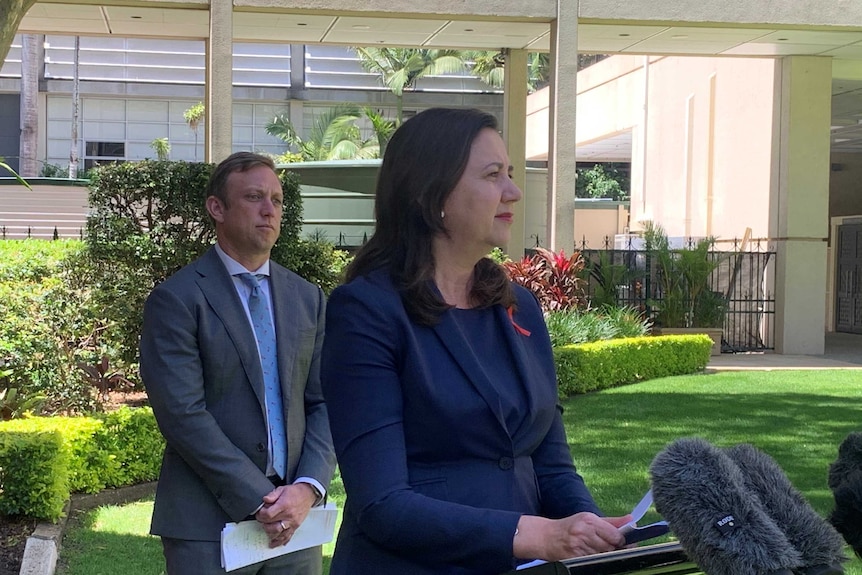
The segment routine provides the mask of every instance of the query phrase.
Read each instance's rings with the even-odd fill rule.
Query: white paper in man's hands
[[[230,571],[278,556],[327,543],[333,540],[338,510],[334,503],[330,502],[322,506],[312,508],[306,518],[286,545],[274,548],[269,548],[269,538],[259,522],[252,520],[235,523],[227,523],[222,531],[221,538],[221,561],[223,569]]]

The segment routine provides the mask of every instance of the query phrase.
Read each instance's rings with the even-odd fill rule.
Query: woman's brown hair
[[[493,115],[474,109],[432,108],[419,113],[398,128],[387,146],[377,183],[375,208],[376,226],[374,235],[359,251],[347,270],[347,281],[380,268],[386,268],[400,292],[406,309],[415,321],[427,325],[436,323],[440,314],[451,307],[442,299],[433,282],[434,268],[432,241],[437,234],[447,234],[441,214],[444,204],[465,170],[474,140],[484,128],[497,129],[497,121]],[[514,305],[514,294],[503,269],[488,258],[483,258],[475,265],[470,297],[480,308],[498,304],[509,307]]]

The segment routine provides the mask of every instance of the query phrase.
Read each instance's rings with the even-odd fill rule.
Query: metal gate
[[[862,223],[839,226],[837,234],[837,264],[835,320],[836,332],[862,333],[862,278]]]

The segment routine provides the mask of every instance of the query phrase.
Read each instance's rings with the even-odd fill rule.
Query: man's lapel
[[[214,248],[210,248],[198,262],[196,269],[199,275],[197,282],[211,309],[220,319],[237,351],[248,379],[261,405],[265,405],[263,375],[255,337],[241,301],[231,278],[218,256]]]
[[[296,327],[296,318],[298,317],[299,293],[293,286],[294,279],[283,269],[271,261],[270,268],[270,291],[273,304],[273,315],[275,323],[280,383],[283,391],[284,402],[287,407],[289,400],[292,374],[298,347],[298,331]]]

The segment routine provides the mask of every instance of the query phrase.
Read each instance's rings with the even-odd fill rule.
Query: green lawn
[[[835,458],[840,441],[851,431],[862,429],[862,371],[776,371],[768,372],[733,372],[666,378],[572,398],[565,403],[565,425],[575,461],[604,511],[611,516],[629,512],[648,488],[648,467],[656,452],[678,437],[699,436],[717,445],[726,446],[742,442],[751,443],[773,456],[821,515],[827,514],[833,502],[826,481],[828,466]],[[74,523],[63,542],[58,575],[158,575],[164,571],[159,540],[146,535],[152,503],[143,502],[129,506],[104,508],[90,512],[83,521]],[[345,494],[338,479],[331,488],[331,496],[341,506]],[[846,566],[847,575],[862,575],[862,563],[856,558]],[[649,513],[644,521],[657,520],[657,514]],[[331,555],[331,543],[324,552]]]

